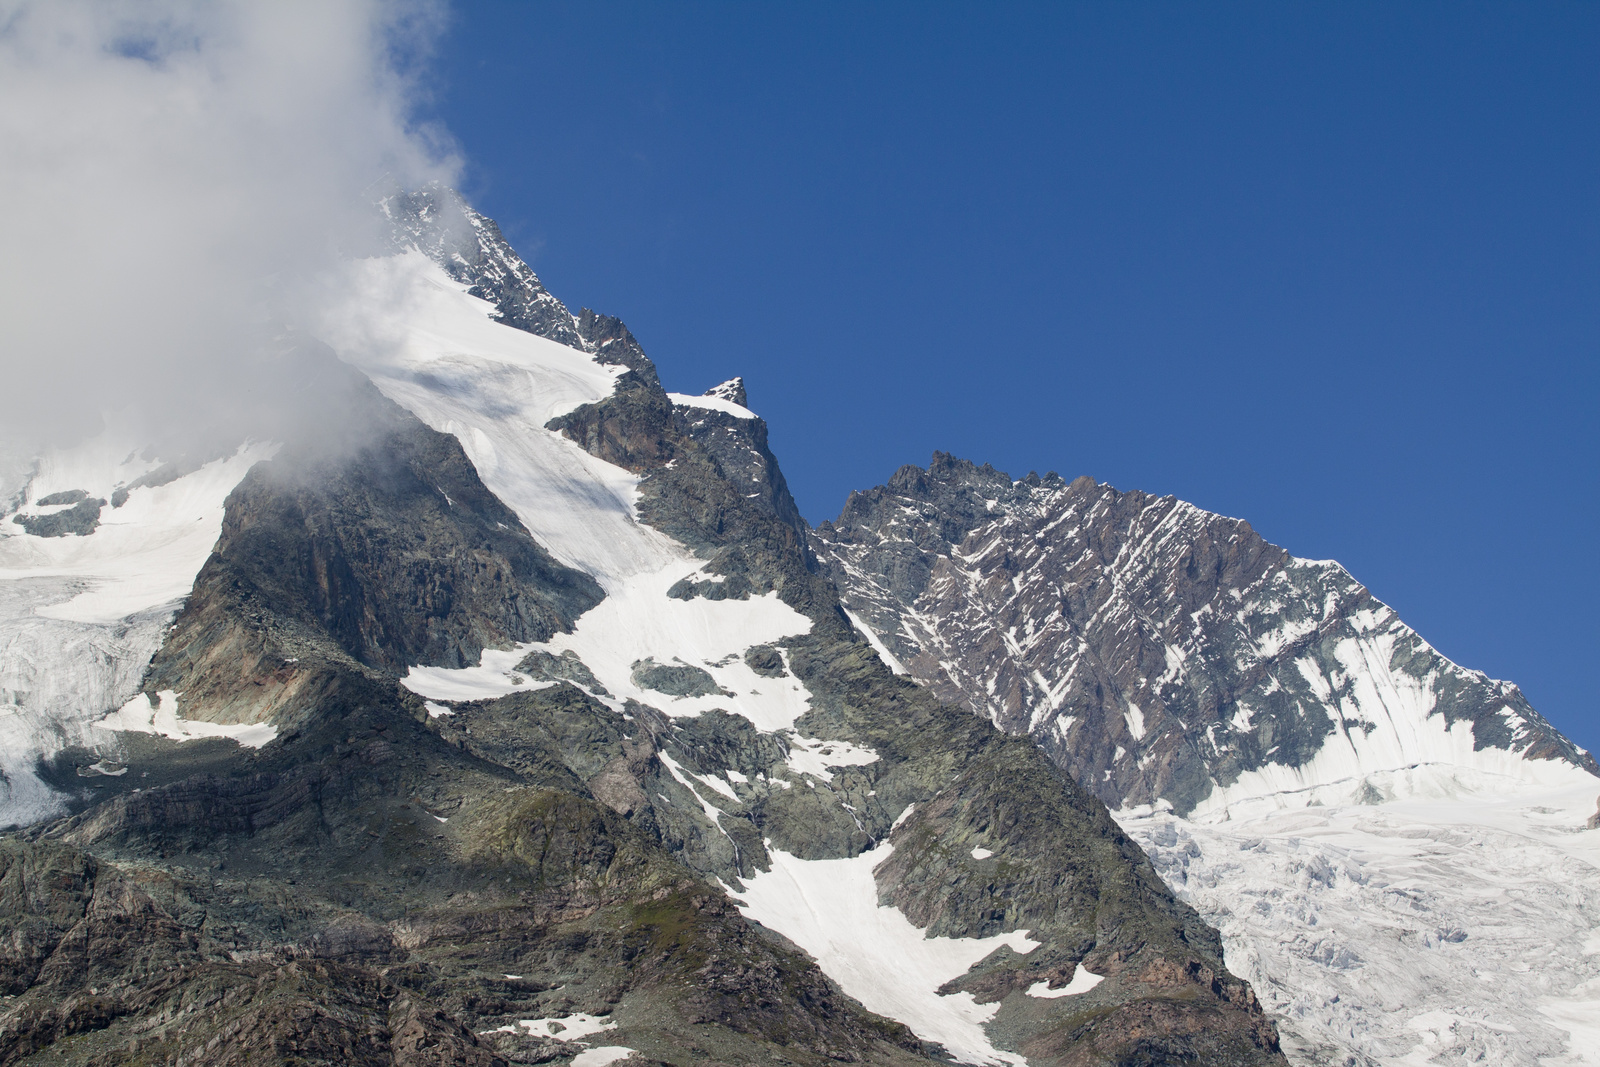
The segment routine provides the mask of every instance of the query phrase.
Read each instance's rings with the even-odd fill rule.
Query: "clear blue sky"
[[[1600,750],[1597,524],[1600,509],[1600,4],[653,4],[461,2],[439,59],[435,110],[469,161],[464,187],[564,300],[622,316],[657,362],[669,389],[695,392],[742,373],[804,513],[813,523],[836,515],[846,496],[941,448],[1021,475],[1050,469],[1180,498],[1247,520],[1298,556],[1338,559],[1449,657],[1521,684],[1536,707],[1582,744]]]

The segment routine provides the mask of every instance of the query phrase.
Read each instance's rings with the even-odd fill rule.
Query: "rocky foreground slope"
[[[904,467],[884,486],[851,495],[838,520],[815,531],[812,542],[857,623],[897,667],[937,695],[1036,743],[1063,770],[1112,808],[1177,893],[1223,931],[1230,966],[1249,978],[1284,1027],[1286,1049],[1295,1063],[1596,1064],[1600,1048],[1600,833],[1591,824],[1600,783],[1594,758],[1557,733],[1514,686],[1457,666],[1433,649],[1335,562],[1302,560],[1263,540],[1247,524],[1175,500],[1052,475],[1015,480],[994,469],[936,453],[928,468]]]
[[[275,423],[271,442],[212,441],[169,456],[116,435],[25,464],[0,541],[0,669],[7,817],[22,828],[0,839],[0,1063],[253,1064],[753,1063],[1282,1064],[1275,1030],[1247,984],[1227,972],[1217,934],[1173,894],[1103,805],[1034,747],[892,673],[844,616],[738,382],[696,397],[670,393],[620,321],[560,306],[483,218],[438,188],[385,202],[398,233],[394,254],[350,265],[351,306],[274,344],[277,375],[301,381],[316,416]],[[100,499],[65,532],[42,520]]]

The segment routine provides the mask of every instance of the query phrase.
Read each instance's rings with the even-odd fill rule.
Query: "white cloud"
[[[263,318],[265,293],[303,297],[334,254],[371,240],[370,189],[386,181],[407,185],[453,176],[454,158],[429,131],[412,126],[416,71],[444,17],[435,3],[381,4],[371,0],[204,3],[197,0],[0,0],[0,356],[0,418],[9,434],[66,436],[92,427],[102,410],[134,406],[161,420],[189,407],[238,403],[239,362]]]

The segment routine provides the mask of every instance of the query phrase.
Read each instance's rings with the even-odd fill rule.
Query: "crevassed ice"
[[[133,489],[121,508],[103,507],[99,526],[89,536],[35,537],[10,521],[0,523],[0,775],[0,826],[33,822],[64,811],[63,799],[36,777],[37,763],[71,747],[102,747],[111,736],[92,727],[95,720],[126,703],[136,692],[144,669],[219,536],[226,497],[253,463],[275,454],[276,444],[252,443],[166,485]],[[160,462],[137,459],[141,441],[114,422],[100,436],[42,456],[26,493],[26,504],[64,490],[80,489],[109,502],[116,488],[146,473]]]
[[[1298,1067],[1341,1061],[1349,1054],[1366,1063],[1498,1064],[1507,1067],[1600,1067],[1600,831],[1584,828],[1600,793],[1600,779],[1566,780],[1559,774],[1545,787],[1460,768],[1463,789],[1447,797],[1276,811],[1207,825],[1147,811],[1116,813],[1124,829],[1141,844],[1171,888],[1222,933],[1229,969],[1249,981],[1279,1024],[1288,1057]]]

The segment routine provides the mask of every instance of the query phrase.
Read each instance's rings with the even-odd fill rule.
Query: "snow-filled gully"
[[[873,870],[890,856],[893,846],[885,843],[853,858],[805,861],[769,846],[772,869],[743,880],[743,888],[733,891],[742,913],[783,934],[815,958],[825,973],[868,1009],[906,1024],[921,1038],[941,1044],[962,1063],[1025,1066],[1024,1057],[995,1049],[982,1027],[999,1009],[999,1004],[978,1005],[970,993],[938,994],[938,988],[1003,946],[1023,955],[1039,946],[1023,930],[984,938],[929,938],[894,907],[880,905]]]

